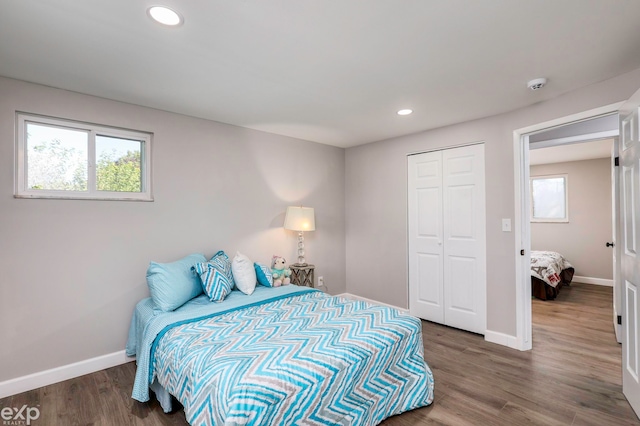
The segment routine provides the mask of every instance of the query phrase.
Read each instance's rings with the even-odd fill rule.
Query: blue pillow
[[[163,311],[172,311],[202,293],[202,288],[199,278],[191,271],[191,267],[195,264],[206,260],[203,254],[193,254],[174,262],[168,263],[162,263],[150,262],[146,276],[151,297],[156,306]]]
[[[268,266],[258,263],[254,263],[254,268],[256,272],[256,275],[258,283],[264,286],[273,287],[273,276],[271,270]]]
[[[221,302],[232,290],[233,286],[231,282],[220,267],[219,263],[215,262],[212,260],[208,262],[198,263],[193,266],[192,270],[197,273],[200,277],[204,291],[211,301],[216,302]]]

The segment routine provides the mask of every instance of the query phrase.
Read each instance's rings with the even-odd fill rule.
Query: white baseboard
[[[498,332],[486,330],[485,335],[485,341],[509,347],[514,349],[523,350],[519,346],[516,336],[513,336]]]
[[[351,294],[349,293],[341,293],[334,296],[344,297],[349,299],[358,300],[366,302],[373,304],[376,304],[393,308],[405,313],[408,313],[408,309],[402,308],[392,305],[377,301],[360,296]]]
[[[0,383],[0,399],[9,396],[17,394],[80,376],[123,364],[136,359],[127,357],[124,350],[108,354],[55,368],[8,380]]]
[[[605,286],[613,287],[613,280],[611,279],[605,279],[589,277],[578,276],[574,275],[572,281],[573,281],[581,283],[598,285]]]

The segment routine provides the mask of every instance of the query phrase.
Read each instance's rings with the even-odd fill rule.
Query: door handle
[[[606,247],[614,247],[614,243],[613,242],[609,243],[611,242],[607,242],[606,245]]]

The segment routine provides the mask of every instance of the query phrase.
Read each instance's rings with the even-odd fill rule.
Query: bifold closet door
[[[486,329],[486,255],[484,144],[473,145],[409,156],[408,203],[409,221],[409,278],[410,312],[418,317],[473,332],[484,334]]]
[[[409,274],[409,308],[411,314],[421,318],[444,324],[443,252],[443,233],[442,184],[442,151],[436,151],[408,157],[408,188]]]

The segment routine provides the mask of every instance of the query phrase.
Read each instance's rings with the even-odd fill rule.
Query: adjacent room
[[[0,352],[0,417],[5,424],[56,425],[336,424],[369,425],[443,424],[638,425],[640,408],[640,260],[635,253],[640,234],[640,40],[637,36],[640,3],[621,0],[461,0],[357,1],[133,2],[122,0],[7,0],[0,2]],[[532,252],[556,252],[566,260],[560,271],[531,280]],[[608,125],[579,140],[565,129],[608,116]]]
[[[553,301],[564,289],[573,293],[585,291],[598,291],[593,286],[611,287],[607,290],[599,289],[609,294],[607,302],[613,307],[614,236],[612,224],[614,209],[612,194],[614,166],[612,159],[612,138],[593,142],[581,142],[530,151],[530,174],[532,207],[531,220],[532,274],[532,295],[538,300]]]
[[[618,116],[607,115],[551,129],[529,136],[529,161],[530,239],[532,254],[532,295],[541,300],[554,300],[564,287],[574,282],[613,287],[614,259],[614,218],[618,212],[613,195],[617,188],[614,147],[618,140]]]

